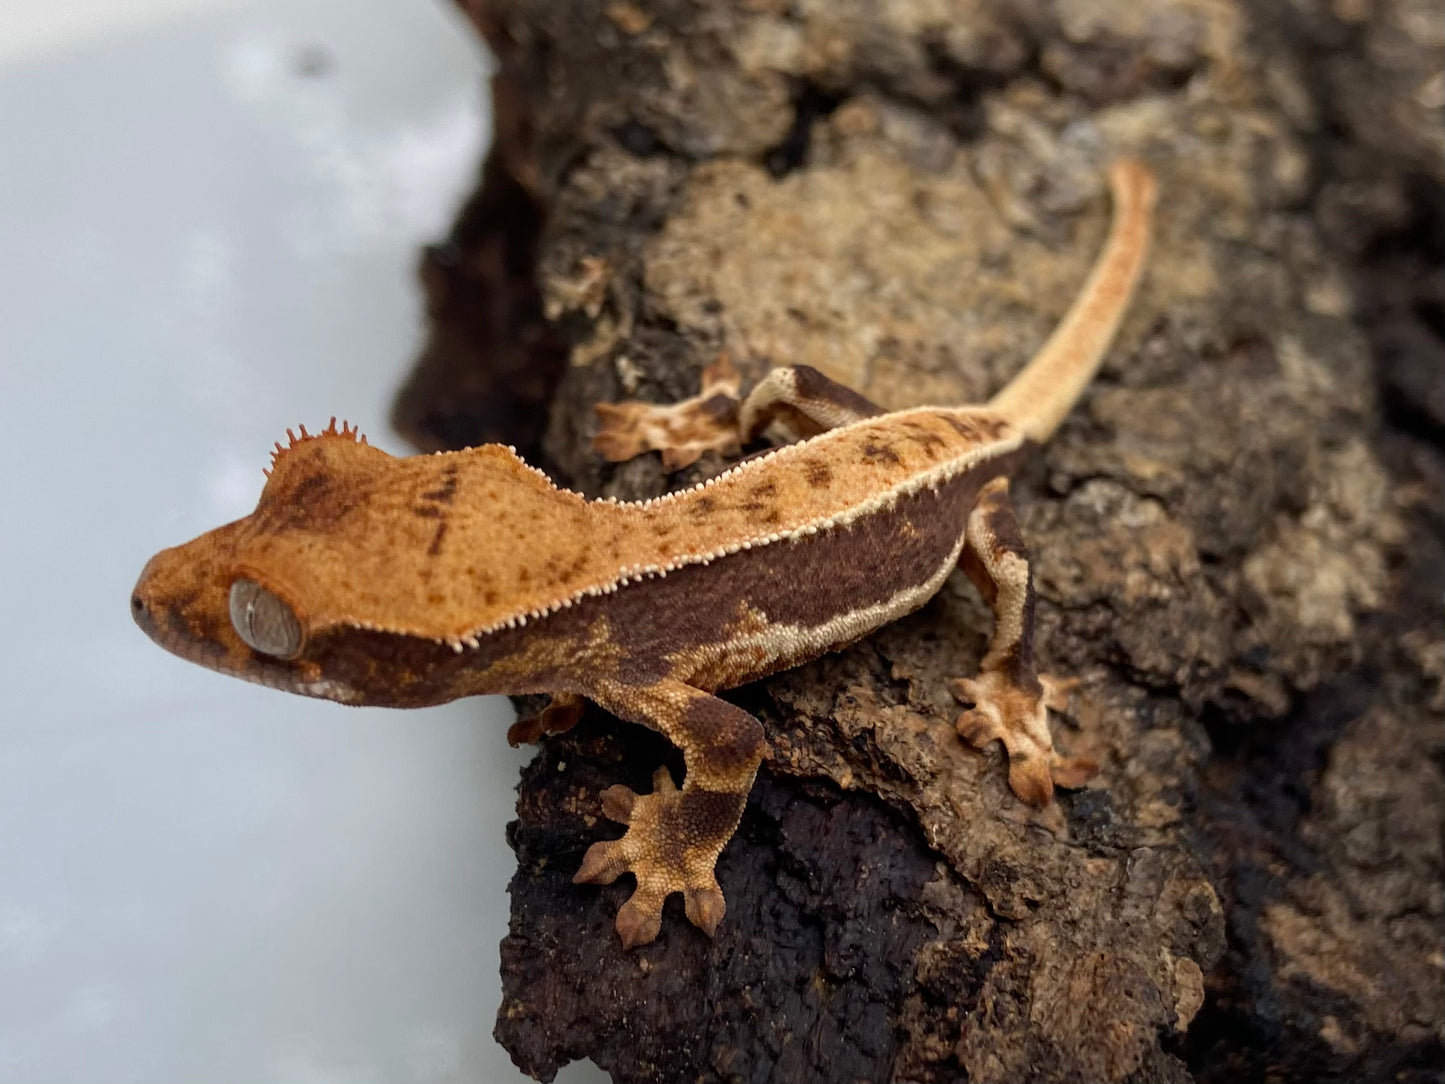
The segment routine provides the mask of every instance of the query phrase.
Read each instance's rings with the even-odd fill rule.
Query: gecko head
[[[337,430],[334,422],[320,434],[291,435],[290,447],[278,446],[258,507],[251,515],[155,555],[145,566],[132,593],[131,610],[135,622],[155,642],[175,654],[209,668],[283,690],[347,702],[359,699],[348,685],[329,676],[309,649],[313,640],[300,594],[267,568],[266,547],[272,540],[290,534],[301,538],[301,550],[316,550],[317,524],[333,524],[363,500],[392,457],[370,446],[349,425]],[[280,571],[304,585],[308,568],[294,564]]]
[[[461,642],[490,621],[499,622],[529,576],[561,559],[537,542],[575,537],[580,496],[560,492],[507,448],[495,445],[432,456],[394,457],[367,444],[347,427],[302,435],[277,454],[253,513],[157,555],[146,565],[132,595],[131,610],[138,625],[165,649],[208,668],[283,690],[357,704],[412,706],[470,694],[481,674],[476,651],[461,655]]]
[[[318,661],[307,657],[308,631],[301,613],[283,590],[268,586],[239,562],[236,544],[248,521],[242,520],[211,531],[188,543],[161,551],[146,564],[131,595],[131,612],[138,626],[155,642],[172,653],[211,669],[282,690],[347,702],[356,699],[346,684],[328,679]]]

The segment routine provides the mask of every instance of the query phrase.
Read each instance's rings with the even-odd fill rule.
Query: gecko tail
[[[1119,325],[1144,266],[1157,187],[1151,170],[1140,160],[1125,157],[1112,164],[1109,175],[1114,211],[1109,235],[1089,275],[1070,308],[1036,356],[987,404],[1015,424],[1033,441],[1044,442],[1058,428],[1097,371]]]

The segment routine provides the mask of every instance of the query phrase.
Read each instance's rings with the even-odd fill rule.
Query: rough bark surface
[[[1445,23],[1437,0],[889,0],[459,0],[497,54],[498,138],[480,190],[451,241],[423,264],[436,318],[426,368],[398,409],[424,447],[502,439],[537,450],[556,478],[593,495],[651,496],[723,468],[716,459],[669,478],[654,456],[608,468],[589,449],[597,400],[682,397],[721,351],[755,375],[771,363],[808,362],[888,406],[986,399],[1041,343],[1084,275],[1106,225],[1103,166],[1122,152],[1149,159],[1164,191],[1149,274],[1106,367],[1078,410],[1014,488],[1038,577],[1040,650],[1047,669],[1085,679],[1064,744],[1104,765],[1094,784],[1061,800],[1061,824],[1029,813],[1008,792],[999,755],[968,751],[954,735],[947,679],[974,671],[989,627],[986,610],[960,575],[925,609],[847,651],[730,695],[763,719],[772,747],[740,829],[718,867],[729,914],[711,943],[670,906],[658,942],[624,954],[610,928],[629,886],[578,887],[569,880],[589,842],[622,830],[600,818],[599,791],[619,781],[645,791],[658,763],[681,764],[663,741],[594,711],[573,733],[549,738],[524,777],[511,838],[519,858],[497,1036],[539,1080],[586,1056],[626,1081],[1418,1081],[1442,1079],[1445,961],[1441,842],[1445,435],[1445,238],[1441,220]],[[519,421],[494,408],[505,391],[530,407]]]

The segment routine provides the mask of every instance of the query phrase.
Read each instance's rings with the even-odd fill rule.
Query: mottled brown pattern
[[[444,468],[441,473],[441,483],[436,489],[425,492],[421,495],[423,500],[436,502],[442,504],[450,504],[454,500],[459,487],[457,466],[453,464]]]
[[[882,463],[896,464],[902,461],[899,456],[890,445],[877,441],[869,441],[861,446],[861,457],[863,462],[870,464],[884,462]]]

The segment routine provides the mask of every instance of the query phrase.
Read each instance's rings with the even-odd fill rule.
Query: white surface
[[[54,0],[5,0],[0,12],[0,64],[10,64],[75,51],[203,9],[234,3],[238,0]]]
[[[404,451],[382,427],[390,396],[420,338],[419,297],[411,275],[417,244],[441,235],[476,173],[486,132],[480,55],[444,0],[301,0],[261,3],[89,0],[67,6],[0,0],[0,302],[0,901],[0,1081],[519,1081],[491,1032],[499,999],[497,944],[507,928],[506,881],[515,865],[503,837],[522,754],[505,746],[506,702],[472,701],[414,713],[354,710],[288,696],[209,673],[164,654],[130,624],[127,594],[148,554],[250,510],[272,442],[289,426],[346,416],[389,450]],[[559,1080],[605,1080],[593,1066],[571,1066]]]

